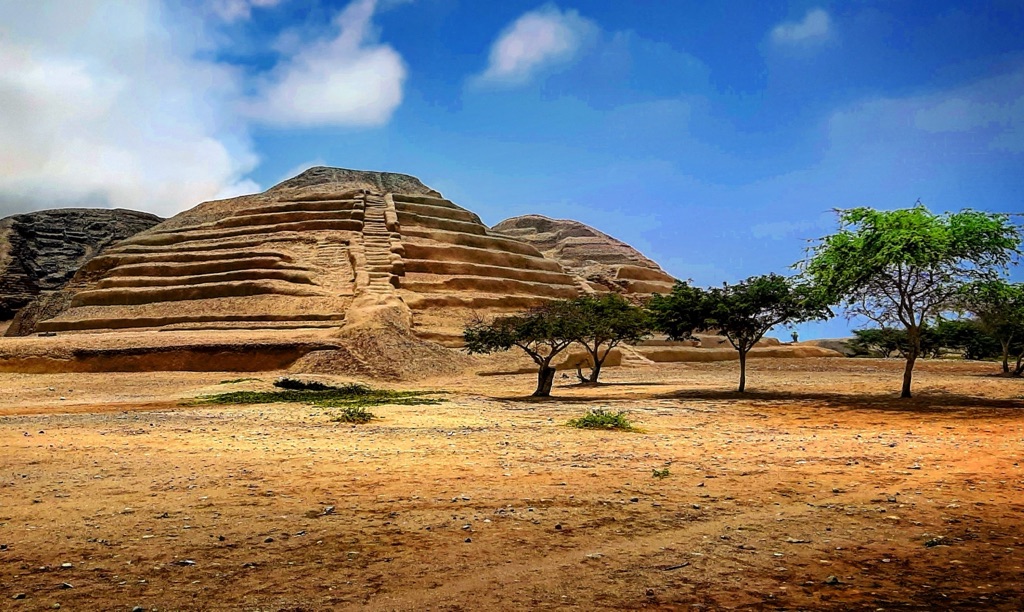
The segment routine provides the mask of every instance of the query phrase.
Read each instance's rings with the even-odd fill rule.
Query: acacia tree
[[[1024,283],[1010,283],[1001,279],[973,282],[961,289],[961,308],[975,317],[976,324],[985,332],[998,340],[1001,348],[1002,368],[1004,374],[1010,374],[1009,360],[1012,351],[1017,361],[1012,374],[1020,377],[1024,372]]]
[[[738,391],[745,392],[747,355],[772,327],[830,317],[831,312],[820,296],[805,285],[799,285],[791,279],[775,274],[770,274],[749,278],[736,284],[704,289],[692,287],[684,283],[677,283],[670,295],[653,297],[650,306],[659,327],[673,339],[689,338],[693,332],[715,330],[724,335],[739,354],[740,372]]]
[[[569,315],[575,319],[575,341],[583,346],[590,356],[592,365],[589,377],[584,376],[581,369],[577,366],[577,375],[581,382],[597,383],[604,362],[611,350],[623,342],[634,344],[648,337],[652,330],[652,321],[647,311],[640,307],[632,304],[619,294],[610,293],[599,296],[582,296],[571,301],[568,305]]]
[[[536,308],[519,315],[499,317],[488,323],[482,320],[474,321],[465,328],[463,334],[466,350],[471,354],[486,354],[518,347],[531,357],[538,367],[538,385],[532,396],[539,397],[550,396],[556,369],[551,364],[553,359],[576,340],[578,334],[576,322],[569,314],[565,301]]]
[[[1020,235],[1007,216],[970,210],[936,215],[919,203],[914,208],[882,211],[864,207],[837,211],[840,229],[810,247],[807,259],[799,265],[810,279],[826,293],[830,303],[843,303],[850,315],[861,315],[884,327],[899,324],[906,330],[908,346],[901,397],[910,398],[914,364],[921,353],[922,331],[928,323],[955,306],[955,299],[964,284],[993,277],[1019,254]]]

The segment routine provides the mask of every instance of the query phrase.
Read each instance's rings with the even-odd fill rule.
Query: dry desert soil
[[[229,390],[270,388],[274,372],[237,382],[238,373],[0,374],[0,609],[217,610],[854,609],[1023,609],[1024,603],[1024,381],[995,377],[993,363],[925,362],[918,367],[915,400],[895,399],[902,363],[894,360],[764,359],[751,362],[748,394],[734,394],[736,362],[608,369],[605,386],[585,387],[561,377],[550,400],[528,400],[532,376],[469,376],[402,386],[448,392],[439,406],[375,406],[381,419],[359,426],[331,422],[331,410],[292,404],[248,406],[188,405],[197,396]],[[588,431],[568,428],[565,421],[598,407],[628,413],[641,432]]]

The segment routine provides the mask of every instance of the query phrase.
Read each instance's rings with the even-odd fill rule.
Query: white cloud
[[[250,19],[253,8],[266,8],[275,6],[281,2],[281,0],[211,0],[210,9],[219,17],[225,21],[232,22]]]
[[[823,9],[817,8],[809,11],[800,22],[784,22],[772,29],[771,36],[773,41],[780,44],[798,44],[823,40],[829,36],[831,29],[831,20],[829,14]]]
[[[169,215],[219,194],[255,186],[240,179],[257,164],[245,127],[236,120],[232,107],[239,94],[239,77],[231,68],[194,58],[197,24],[170,23],[157,0],[80,0],[70,12],[60,1],[0,3],[0,133],[0,217],[17,211],[75,205],[128,207]]]
[[[864,147],[886,145],[890,150],[905,147],[923,147],[933,155],[942,150],[975,156],[991,152],[1024,153],[1024,65],[1018,65],[1014,70],[943,91],[900,98],[881,98],[868,100],[835,113],[829,120],[830,138],[835,142],[854,142]]]
[[[333,38],[304,47],[273,70],[260,89],[258,97],[248,106],[250,116],[264,123],[287,126],[335,125],[344,126],[375,126],[385,124],[402,101],[406,67],[401,57],[392,47],[377,43],[371,20],[377,7],[377,0],[354,0],[334,21],[339,33]]]
[[[562,11],[552,4],[522,15],[505,30],[494,43],[491,48],[488,67],[476,80],[481,83],[517,85],[527,82],[541,70],[552,65],[572,59],[598,28],[593,22],[580,16],[576,10]]]

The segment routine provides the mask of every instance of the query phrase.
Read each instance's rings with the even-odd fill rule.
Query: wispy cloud
[[[211,0],[209,7],[211,11],[221,19],[229,23],[249,19],[254,8],[266,8],[275,6],[283,1],[281,0]]]
[[[934,155],[943,154],[971,157],[994,153],[1024,153],[1024,65],[1019,65],[1013,70],[950,89],[922,95],[899,98],[879,98],[867,100],[834,113],[829,120],[830,139],[834,142],[853,142],[864,148],[884,148],[892,155],[907,155],[902,150],[920,148]]]
[[[404,84],[407,74],[405,62],[393,47],[378,43],[371,23],[377,6],[376,0],[355,0],[335,18],[336,36],[302,48],[275,68],[263,84],[257,97],[249,106],[249,115],[264,123],[283,126],[335,125],[340,126],[375,126],[385,124],[402,101]]]
[[[157,1],[81,0],[71,12],[59,1],[0,3],[0,129],[0,216],[21,210],[72,205],[117,206],[170,214],[236,187],[258,161],[242,125],[231,108],[240,90],[239,75],[229,67],[195,58],[195,40],[181,24],[170,24]]]
[[[821,41],[829,37],[831,30],[831,19],[828,13],[819,7],[807,12],[802,20],[795,22],[784,22],[774,27],[771,32],[771,39],[778,44],[797,44]]]
[[[552,4],[524,14],[507,28],[492,45],[487,69],[475,79],[480,84],[518,85],[528,82],[539,72],[548,67],[571,60],[597,30],[597,26],[574,10],[563,11]]]

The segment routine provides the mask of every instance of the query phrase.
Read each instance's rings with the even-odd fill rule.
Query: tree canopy
[[[746,358],[749,351],[772,327],[830,317],[831,312],[818,293],[807,286],[798,284],[791,279],[775,274],[750,277],[736,284],[703,289],[678,282],[669,295],[652,297],[650,306],[659,328],[674,339],[685,339],[695,332],[715,330],[724,335],[739,354],[740,366],[739,392],[745,391],[746,375]]]
[[[1016,365],[1013,372],[1016,376],[1024,375],[1024,283],[1010,283],[1000,279],[978,281],[964,286],[960,294],[960,303],[963,310],[972,314],[978,326],[998,341],[1001,347],[1002,367],[1004,373],[1010,373],[1009,360],[1011,353],[1016,356]]]
[[[906,330],[909,346],[901,396],[910,398],[913,366],[921,351],[921,331],[927,323],[953,308],[962,286],[976,280],[994,279],[1019,254],[1020,234],[1007,215],[988,213],[966,209],[956,213],[934,214],[920,203],[912,208],[884,211],[864,207],[838,211],[839,227],[837,232],[821,239],[810,248],[807,259],[800,264],[806,276],[822,290],[830,303],[843,303],[850,315],[861,315],[884,327],[898,324]]]
[[[592,366],[590,376],[584,377],[581,370],[577,371],[582,382],[598,383],[602,366],[610,351],[623,342],[634,344],[643,340],[649,336],[652,330],[653,322],[648,312],[642,308],[631,303],[619,294],[609,293],[598,296],[588,295],[574,299],[567,304],[567,314],[574,319],[573,325],[576,342],[583,346],[590,356]]]
[[[552,359],[577,340],[578,333],[576,322],[569,314],[566,301],[560,301],[530,310],[522,314],[499,317],[490,322],[479,320],[473,322],[464,329],[463,335],[466,350],[471,354],[483,354],[508,350],[516,346],[529,355],[538,366],[538,384],[533,396],[549,396],[556,371],[551,365]]]

